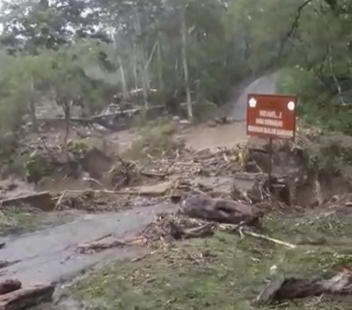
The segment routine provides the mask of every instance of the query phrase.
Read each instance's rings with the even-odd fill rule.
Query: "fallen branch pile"
[[[190,218],[179,214],[174,214],[162,213],[157,216],[155,220],[151,223],[142,231],[133,236],[126,239],[128,244],[152,247],[158,247],[161,245],[166,245],[172,243],[173,241],[194,238],[206,237],[212,235],[217,225],[208,222]]]
[[[157,167],[158,172],[167,175],[181,175],[186,178],[189,178],[195,175],[210,176],[231,176],[236,172],[240,171],[242,162],[243,161],[244,151],[239,145],[237,148],[231,149],[224,148],[220,149],[208,149],[197,152],[185,149],[175,158],[171,159],[155,160],[154,163]]]
[[[111,235],[87,244],[79,245],[78,250],[82,253],[93,253],[115,247],[134,246],[145,246],[155,248],[167,245],[175,241],[193,238],[200,238],[210,236],[217,230],[235,232],[239,230],[241,235],[247,234],[253,237],[262,239],[292,248],[296,246],[287,243],[248,231],[242,231],[244,226],[253,227],[257,227],[260,223],[263,213],[248,205],[231,201],[213,199],[206,196],[191,196],[183,202],[183,208],[175,214],[163,213],[157,215],[156,219],[143,230],[123,240],[114,239]]]

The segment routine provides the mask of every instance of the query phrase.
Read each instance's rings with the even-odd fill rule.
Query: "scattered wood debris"
[[[180,214],[174,214],[162,213],[157,216],[155,220],[151,223],[142,231],[132,236],[125,239],[126,243],[132,245],[136,245],[152,247],[159,247],[160,244],[165,245],[173,242],[174,241],[192,238],[197,238],[206,237],[214,234],[216,224],[190,218]]]

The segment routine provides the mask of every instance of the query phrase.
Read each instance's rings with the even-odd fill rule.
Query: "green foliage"
[[[145,1],[137,0],[126,2],[92,0],[48,1],[21,0],[16,2],[4,1],[0,15],[4,30],[1,36],[0,61],[0,132],[2,137],[13,137],[14,146],[10,148],[5,147],[9,139],[0,138],[1,153],[15,146],[22,125],[27,122],[24,117],[29,114],[34,130],[36,126],[36,112],[39,105],[55,102],[64,109],[64,115],[68,118],[73,106],[79,106],[85,115],[98,112],[109,103],[156,104],[165,104],[175,111],[179,110],[180,103],[186,102],[188,88],[192,101],[196,103],[195,117],[201,119],[203,111],[208,112],[207,102],[212,102],[217,106],[224,104],[237,83],[250,76],[255,76],[284,67],[286,68],[281,75],[280,91],[299,95],[300,100],[299,111],[302,118],[309,124],[316,124],[325,128],[352,132],[351,110],[352,86],[350,67],[351,62],[350,19],[351,6],[345,1],[332,1],[323,0],[311,1],[306,6],[304,1],[287,0],[284,7],[281,0],[235,0],[227,1],[219,0]],[[133,89],[143,89],[140,98],[130,94]],[[186,70],[189,76],[186,82]]]
[[[299,99],[298,108],[299,117],[307,124],[316,125],[323,129],[341,131],[347,133],[351,133],[352,125],[352,109],[350,105],[344,106],[334,100],[335,95],[331,92],[331,88],[327,88],[313,71],[311,71],[299,67],[291,69],[286,69],[281,72],[279,80],[279,91],[284,94],[298,95]]]
[[[28,161],[25,164],[26,171],[27,177],[27,181],[31,183],[38,183],[42,178],[51,174],[52,172],[52,168],[49,164],[46,158],[44,157],[40,154],[36,152],[34,152],[30,157]]]
[[[68,140],[68,152],[73,155],[76,160],[83,159],[87,153],[91,150],[92,147],[86,143],[81,141],[74,141],[70,140],[69,142]]]

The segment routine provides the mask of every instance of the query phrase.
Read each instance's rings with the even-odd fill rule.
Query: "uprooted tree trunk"
[[[39,285],[23,288],[16,290],[4,295],[0,295],[0,310],[19,310],[28,309],[36,306],[42,303],[49,302],[51,301],[56,286],[49,284],[51,285]]]
[[[316,296],[320,296],[324,294],[331,295],[352,295],[352,275],[349,273],[340,273],[329,279],[304,279],[286,278],[282,277],[270,284],[261,292],[257,298],[257,302],[264,303],[268,303],[279,302],[285,300],[299,299]]]
[[[17,206],[23,204],[29,205],[40,209],[44,211],[52,211],[54,208],[54,204],[52,198],[52,197],[49,192],[45,191],[44,192],[34,193],[6,199],[0,200],[0,203],[2,207],[6,207]]]
[[[204,196],[189,196],[182,204],[182,212],[189,217],[197,218],[220,223],[235,224],[244,223],[249,226],[258,226],[263,215],[259,210],[250,205],[227,200],[219,200]]]
[[[18,280],[15,280],[9,279],[2,282],[0,284],[0,295],[4,295],[14,291],[18,290],[22,287],[22,283]]]

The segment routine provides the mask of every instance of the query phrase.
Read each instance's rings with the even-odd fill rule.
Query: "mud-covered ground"
[[[301,279],[311,279],[328,278],[340,272],[350,272],[352,261],[351,249],[352,239],[351,213],[347,216],[329,211],[304,215],[292,214],[288,217],[275,213],[265,218],[262,229],[255,232],[298,246],[294,249],[287,246],[264,240],[245,234],[219,232],[207,239],[194,239],[176,244],[166,249],[161,249],[153,254],[137,262],[128,261],[115,263],[97,270],[75,282],[70,289],[74,298],[82,303],[81,307],[92,309],[129,309],[133,308],[152,309],[235,309],[286,309],[290,310],[307,309],[313,310],[324,309],[350,309],[351,297],[334,295],[317,296],[301,299],[283,300],[268,304],[257,304],[256,299],[262,290],[270,283],[281,277]],[[327,239],[326,243],[309,244],[309,240],[317,240],[323,236]]]
[[[244,124],[246,96],[250,92],[273,93],[275,89],[275,76],[268,76],[257,80],[247,87],[233,106],[234,122],[215,126],[203,124],[194,128],[170,130],[170,124],[153,124],[137,130],[91,138],[72,136],[73,152],[81,151],[84,145],[101,150],[85,163],[85,172],[74,178],[64,170],[44,177],[34,185],[19,179],[0,181],[1,200],[28,194],[34,191],[49,191],[52,198],[51,210],[41,200],[33,206],[17,204],[2,208],[0,215],[0,235],[5,245],[0,250],[1,261],[6,261],[5,267],[0,269],[0,281],[10,278],[20,279],[24,286],[39,282],[68,282],[81,273],[92,270],[93,266],[103,266],[67,287],[56,306],[61,309],[74,307],[88,309],[213,309],[221,307],[227,309],[271,309],[277,305],[258,306],[252,303],[262,288],[276,276],[326,276],[349,268],[352,231],[350,224],[352,201],[349,197],[348,160],[340,162],[330,161],[321,165],[336,165],[342,174],[317,173],[304,179],[295,190],[295,203],[287,204],[288,200],[279,190],[269,196],[262,181],[266,179],[266,158],[255,163],[256,172],[245,171],[248,150]],[[256,205],[266,213],[255,233],[271,239],[263,240],[236,229],[233,233],[221,230],[206,238],[199,238],[169,243],[167,234],[159,237],[160,227],[151,231],[158,242],[143,242],[149,239],[144,228],[156,219],[159,212],[176,213],[183,199],[193,195],[206,195],[212,198],[238,201],[246,207]],[[278,307],[288,309],[346,309],[344,301],[333,296],[331,303],[329,298],[312,297],[302,302],[284,301]],[[51,133],[46,134],[45,147],[35,136],[30,138],[38,143],[30,153],[52,155],[59,140],[55,131],[55,138],[50,142]],[[293,167],[301,169],[300,163],[280,155],[274,163],[274,172],[282,177]],[[121,241],[136,235],[143,238],[123,246],[110,243],[116,240]],[[82,245],[101,243],[106,247],[82,252]],[[252,140],[254,145],[262,149],[263,141]],[[319,162],[322,151],[310,156]],[[321,171],[321,166],[309,166],[314,171]],[[342,145],[347,146],[351,139],[347,136]],[[297,174],[292,179],[294,184],[299,179]]]

